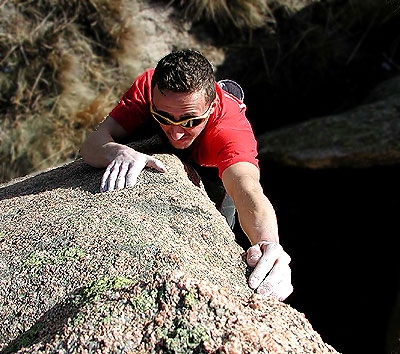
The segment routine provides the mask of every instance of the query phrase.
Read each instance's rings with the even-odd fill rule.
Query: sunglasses
[[[184,128],[193,128],[199,125],[205,121],[209,116],[211,112],[212,104],[210,104],[210,105],[206,112],[202,115],[185,119],[178,121],[174,121],[169,118],[164,116],[153,109],[153,104],[151,104],[150,107],[150,111],[152,115],[153,118],[159,123],[163,125],[173,125],[178,126],[178,125]]]

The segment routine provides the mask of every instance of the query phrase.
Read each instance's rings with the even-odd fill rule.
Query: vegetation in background
[[[58,164],[75,157],[86,132],[95,127],[108,111],[119,95],[124,77],[115,54],[121,51],[121,43],[125,35],[124,20],[126,14],[121,14],[121,1],[46,0],[42,1],[2,1],[0,8],[0,52],[5,54],[0,61],[0,181]]]
[[[235,1],[221,0],[179,0],[174,2],[177,3],[184,8],[185,14],[186,16],[190,16],[195,21],[208,20],[216,25],[219,29],[223,30],[232,25],[236,28],[247,30],[264,27],[267,18],[271,19],[272,15],[266,0]]]
[[[140,2],[157,3],[174,6],[195,24],[207,23],[216,43],[227,51],[227,66],[219,69],[223,73],[228,67],[247,88],[258,92],[247,96],[249,108],[271,99],[269,106],[273,110],[299,105],[315,105],[314,113],[322,113],[317,107],[336,108],[313,94],[323,92],[328,84],[335,90],[334,94],[343,99],[355,92],[357,88],[348,79],[358,75],[377,77],[377,69],[371,72],[366,65],[384,61],[393,69],[398,70],[399,35],[388,31],[386,27],[397,13],[396,8],[381,0],[333,0],[329,1],[307,0],[147,0],[39,0],[0,0],[0,182],[57,165],[77,157],[79,147],[88,132],[96,126],[110,110],[136,74],[135,65],[140,58],[132,48],[135,36],[140,31],[130,19],[137,9]],[[377,32],[382,32],[391,43],[389,50],[384,50]],[[367,42],[376,45],[376,53],[370,54],[366,49]],[[256,122],[253,122],[256,130],[266,129]],[[284,107],[273,107],[275,101],[277,106],[285,102]]]

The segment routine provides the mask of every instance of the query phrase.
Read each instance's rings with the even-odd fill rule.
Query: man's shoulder
[[[229,93],[234,96],[240,101],[243,102],[244,100],[244,92],[242,88],[236,81],[228,79],[222,79],[217,82],[217,83],[224,91]]]
[[[141,73],[134,81],[138,82],[142,82],[151,83],[151,80],[153,76],[154,72],[154,68],[150,68]]]
[[[246,104],[239,98],[233,94],[229,92],[224,90],[223,88],[216,84],[217,105],[219,113],[222,115],[229,113],[229,115],[244,116],[247,108]]]

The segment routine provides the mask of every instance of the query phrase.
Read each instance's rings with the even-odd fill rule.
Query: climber
[[[246,261],[249,266],[254,268],[248,279],[249,287],[266,297],[271,296],[283,301],[292,293],[290,257],[280,245],[276,215],[272,205],[261,187],[259,165],[257,157],[257,143],[250,123],[246,117],[243,91],[237,83],[231,80],[216,81],[212,64],[199,51],[184,49],[171,52],[160,60],[157,65],[138,76],[106,118],[87,138],[80,148],[81,155],[86,163],[97,168],[105,168],[100,187],[101,191],[111,191],[135,185],[138,176],[145,166],[164,173],[166,169],[160,160],[123,144],[139,132],[159,132],[182,158],[187,158],[197,168],[202,179],[213,179],[213,173],[221,184],[216,198],[212,199],[229,224],[233,228],[236,212],[241,227],[252,245],[246,252]],[[210,185],[215,186],[215,180]]]

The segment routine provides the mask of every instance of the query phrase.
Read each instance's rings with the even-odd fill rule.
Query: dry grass
[[[127,84],[114,54],[119,52],[119,45],[124,35],[124,17],[119,13],[120,1],[49,1],[24,1],[12,2],[3,0],[0,5],[1,16],[0,33],[0,52],[6,53],[0,62],[0,109],[2,130],[0,145],[0,180],[7,180],[17,175],[49,167],[75,157],[78,147],[84,138],[85,132],[94,128],[114,104],[121,91]]]
[[[239,1],[217,0],[180,0],[179,5],[184,7],[187,16],[192,16],[195,22],[204,19],[204,18],[216,24],[220,29],[232,24],[236,27],[242,29],[253,29],[263,27],[267,19],[273,18],[272,14],[266,1],[262,0]]]

